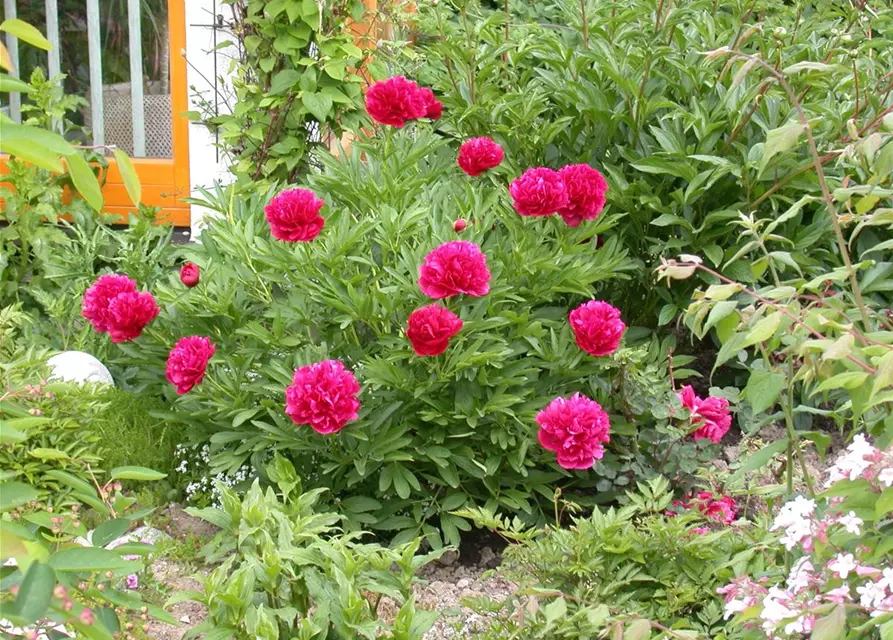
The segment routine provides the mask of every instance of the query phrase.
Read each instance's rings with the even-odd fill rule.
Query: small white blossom
[[[863,607],[870,608],[876,608],[880,607],[880,603],[884,600],[886,593],[885,588],[880,583],[868,582],[863,585],[856,588],[857,593],[860,595],[860,603]]]
[[[855,571],[858,565],[855,561],[853,554],[839,554],[828,563],[828,568],[835,572],[841,579],[846,579],[849,574]]]
[[[877,477],[879,481],[887,487],[893,486],[893,467],[889,467],[881,470]]]
[[[838,517],[837,522],[843,526],[847,532],[856,535],[860,535],[861,531],[860,527],[863,523],[863,520],[857,517],[854,511],[850,511],[847,515]]]

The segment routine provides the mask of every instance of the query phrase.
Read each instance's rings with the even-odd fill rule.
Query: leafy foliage
[[[359,126],[362,78],[359,70],[364,66],[366,53],[356,44],[357,37],[351,25],[364,20],[365,6],[360,0],[340,0],[336,2],[269,0],[225,0],[233,16],[222,25],[233,37],[218,44],[217,49],[237,46],[239,54],[232,62],[232,86],[223,88],[228,104],[222,114],[215,105],[218,97],[199,96],[200,111],[191,113],[193,119],[202,120],[218,133],[221,148],[232,156],[232,170],[246,188],[257,182],[263,187],[271,183],[292,181],[309,168],[309,150],[323,142],[325,136],[339,137],[342,132]]]
[[[324,489],[304,492],[293,466],[279,455],[266,470],[275,486],[262,490],[257,480],[242,498],[225,486],[219,486],[223,508],[189,509],[193,513],[222,529],[206,551],[222,562],[205,581],[204,592],[177,595],[175,600],[194,599],[208,606],[209,617],[187,635],[270,640],[286,637],[319,640],[358,638],[420,640],[436,619],[437,612],[416,609],[411,590],[417,569],[441,554],[417,555],[419,538],[392,549],[359,542],[364,533],[341,533],[336,526],[343,517],[333,513],[319,513],[313,508]],[[385,622],[378,609],[384,597],[396,602],[399,609],[393,621]]]
[[[708,0],[680,3],[639,0],[621,3],[563,1],[530,8],[508,2],[509,14],[492,10],[504,4],[464,1],[421,4],[412,21],[411,43],[396,41],[392,49],[393,66],[440,91],[445,107],[442,131],[460,138],[489,134],[504,146],[515,176],[528,166],[588,162],[605,172],[610,186],[607,211],[623,216],[610,232],[640,265],[651,266],[660,258],[691,252],[739,282],[754,283],[801,274],[817,275],[842,264],[818,197],[821,190],[793,104],[777,81],[750,60],[722,58],[725,64],[716,64],[702,54],[726,47],[752,54],[790,77],[813,132],[832,189],[843,184],[852,169],[827,151],[873,137],[889,109],[891,52],[888,36],[893,15],[889,5],[870,12],[857,4],[819,4],[804,2]],[[685,307],[695,283],[678,283],[670,290],[655,289],[645,270],[630,282],[615,281],[611,298],[635,323],[668,325]],[[857,261],[885,239],[872,227],[865,227],[853,247]],[[793,201],[803,205],[785,216]]]
[[[630,504],[622,508],[596,509],[590,516],[574,518],[571,527],[532,530],[515,523],[502,522],[484,510],[460,512],[514,542],[505,551],[500,574],[520,585],[517,593],[501,603],[481,598],[465,603],[497,618],[483,638],[553,638],[584,639],[612,633],[625,638],[649,638],[654,633],[672,638],[737,638],[743,635],[723,624],[721,600],[715,590],[747,566],[758,572],[765,561],[755,553],[761,543],[758,531],[748,532],[746,528],[724,528],[701,534],[692,529],[703,522],[690,515],[671,517],[664,515],[672,501],[668,480],[658,477],[629,495]],[[576,509],[575,505],[564,503],[561,508]]]

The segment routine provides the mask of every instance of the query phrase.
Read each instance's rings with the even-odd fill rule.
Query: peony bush
[[[532,524],[542,521],[557,488],[586,504],[612,501],[636,478],[666,471],[678,458],[668,459],[667,443],[684,440],[675,453],[687,461],[675,476],[681,482],[708,450],[675,424],[677,402],[665,367],[671,343],[656,343],[626,326],[619,310],[599,295],[611,281],[626,277],[633,265],[616,242],[598,237],[617,223],[618,214],[602,214],[608,184],[597,168],[585,165],[519,170],[494,141],[478,138],[454,147],[436,133],[437,97],[405,78],[392,78],[370,87],[366,104],[371,118],[382,125],[341,157],[321,155],[322,172],[308,176],[305,186],[246,196],[222,189],[204,196],[221,215],[207,226],[183,269],[153,290],[163,312],[142,330],[140,342],[122,346],[135,386],[164,389],[174,403],[166,418],[199,444],[209,443],[213,473],[233,474],[250,463],[263,478],[264,463],[274,451],[287,456],[309,487],[329,487],[331,498],[354,525],[396,533],[398,543],[422,533],[434,547],[456,542],[469,523],[453,511],[467,505],[514,514]]]

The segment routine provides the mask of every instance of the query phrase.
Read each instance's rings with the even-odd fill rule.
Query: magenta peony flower
[[[565,469],[587,469],[593,466],[595,460],[603,458],[604,452],[604,444],[610,440],[609,435],[610,425],[608,416],[597,402],[578,393],[569,398],[558,397],[551,401],[549,405],[537,415],[536,420],[540,428],[538,435],[539,442],[543,447],[556,453],[557,463]]]
[[[274,237],[287,242],[310,242],[319,234],[325,223],[325,219],[318,213],[325,203],[309,190],[297,188],[283,191],[276,195],[264,209],[265,215]]]
[[[450,339],[460,331],[463,325],[461,319],[453,312],[437,304],[430,304],[414,311],[409,316],[406,334],[411,343],[416,354],[420,356],[436,356],[445,352],[448,347]]]
[[[695,440],[708,439],[715,443],[719,443],[723,437],[730,429],[732,420],[729,408],[729,402],[725,398],[711,397],[702,399],[695,394],[694,390],[690,385],[686,385],[677,396],[685,407],[689,410],[691,425],[697,428],[692,432],[692,436]]]
[[[334,360],[327,360],[299,368],[294,372],[293,384],[286,388],[286,413],[298,425],[308,425],[320,434],[330,434],[341,430],[347,423],[357,419],[360,406],[358,398],[360,387],[353,373],[346,369],[341,362]]]
[[[735,500],[729,496],[720,496],[717,500],[711,491],[702,491],[697,494],[697,507],[706,517],[722,523],[729,524],[733,522],[737,515],[737,506]]]
[[[83,297],[82,314],[92,325],[95,331],[100,333],[109,331],[108,307],[111,300],[121,293],[132,293],[137,291],[137,282],[126,276],[117,274],[102,275],[88,288]]]
[[[600,172],[586,164],[577,164],[563,167],[559,173],[567,189],[568,203],[557,211],[569,226],[576,227],[584,220],[593,220],[597,218],[605,206],[608,187],[606,180]]]
[[[213,355],[216,348],[207,337],[195,336],[181,338],[169,353],[166,368],[166,379],[175,386],[179,395],[184,395],[203,380],[209,360]]]
[[[476,297],[485,296],[489,291],[489,282],[491,275],[487,266],[486,257],[476,244],[466,241],[451,241],[441,245],[427,255],[419,269],[419,286],[424,294],[434,299],[451,297],[461,293]]]
[[[200,270],[199,266],[191,262],[187,262],[181,267],[180,276],[181,282],[186,286],[191,288],[197,285],[200,280]]]
[[[613,353],[618,347],[626,327],[621,318],[620,311],[608,303],[603,301],[592,300],[579,306],[569,314],[569,321],[574,334],[577,345],[586,352],[594,356],[604,356]]]
[[[425,87],[418,89],[425,100],[426,110],[424,117],[434,120],[438,120],[442,117],[443,107],[442,103],[436,98],[433,92],[430,88]]]
[[[528,169],[523,175],[512,182],[509,188],[513,201],[513,205],[517,213],[523,216],[546,216],[551,215],[564,208],[568,203],[567,189],[564,182],[559,173],[548,168],[541,167]]]
[[[499,165],[504,157],[504,151],[500,145],[488,137],[476,137],[466,141],[460,146],[457,163],[461,169],[470,176],[477,176],[486,171]]]
[[[426,94],[420,89],[416,83],[401,76],[397,76],[373,84],[367,91],[365,99],[367,112],[372,119],[382,124],[401,128],[409,121],[425,117],[429,111],[436,112],[436,106],[430,103]],[[436,100],[431,92],[431,99]]]
[[[161,311],[151,292],[127,292],[116,295],[109,303],[107,319],[109,336],[113,342],[119,343],[133,340],[140,336],[143,330]]]

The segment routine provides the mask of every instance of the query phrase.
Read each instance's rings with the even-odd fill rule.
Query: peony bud
[[[200,270],[199,266],[191,262],[187,262],[181,267],[180,276],[181,282],[186,286],[191,288],[197,285],[200,279]]]
[[[462,218],[458,218],[460,219],[455,220],[453,227],[455,232],[460,233],[467,228],[467,221]]]

